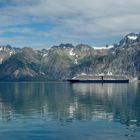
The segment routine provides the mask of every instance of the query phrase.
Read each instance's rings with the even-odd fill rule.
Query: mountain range
[[[89,45],[83,44],[76,45],[68,44],[61,44],[57,46],[53,46],[49,49],[35,50],[29,47],[19,48],[13,47],[9,45],[4,46],[0,46],[0,81],[37,81],[58,80],[62,80],[67,78],[71,78],[78,75],[83,73],[86,74],[99,74],[103,73],[104,74],[111,73],[114,75],[124,75],[132,79],[140,79],[140,34],[131,33],[122,38],[119,43],[114,44],[110,45],[106,45],[105,47],[93,47]]]

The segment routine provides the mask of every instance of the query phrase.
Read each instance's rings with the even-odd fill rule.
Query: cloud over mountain
[[[83,42],[91,44],[104,45],[108,43],[106,40],[107,38],[110,42],[114,42],[114,38],[115,39],[121,38],[121,36],[130,32],[139,32],[140,14],[139,15],[140,0],[135,0],[131,1],[125,0],[121,1],[121,0],[114,1],[110,0],[76,0],[43,0],[6,0],[4,1],[0,0],[0,16],[1,14],[0,23],[0,30],[1,28],[0,36],[0,41],[3,43],[8,43],[9,40],[9,36],[15,39],[18,36],[22,37],[25,43],[23,45],[29,44],[34,45],[35,43],[40,44],[54,44],[64,42],[78,43]],[[21,45],[18,41],[15,41],[15,45]]]

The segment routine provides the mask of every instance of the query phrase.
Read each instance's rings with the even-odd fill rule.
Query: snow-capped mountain
[[[109,73],[121,75],[126,75],[130,77],[136,77],[140,79],[140,34],[130,33],[123,38],[120,42],[113,45],[107,45],[104,47],[95,47],[83,44],[80,44],[75,46],[71,44],[61,44],[56,46],[52,46],[50,49],[35,50],[31,48],[26,47],[21,49],[12,47],[10,45],[4,46],[0,46],[0,57],[1,61],[0,70],[0,81],[31,80],[60,80],[73,77],[80,73],[91,74],[99,74],[103,73],[105,74]]]
[[[5,45],[7,46],[0,46],[0,65],[2,63],[10,57],[20,51],[20,49],[19,48],[15,48],[9,45]]]
[[[131,33],[127,35],[120,41],[119,46],[124,46],[129,45],[130,46],[131,45],[140,44],[140,34]]]

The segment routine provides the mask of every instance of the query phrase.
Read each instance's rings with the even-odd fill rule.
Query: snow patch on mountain
[[[75,60],[75,64],[78,64],[78,60],[76,58]]]
[[[48,54],[49,53],[45,53],[44,55],[43,53],[43,57],[47,56]]]
[[[96,50],[100,50],[105,49],[110,49],[114,47],[114,45],[108,45],[110,46],[98,47],[92,47]]]
[[[10,51],[9,53],[10,57],[14,52]]]
[[[129,36],[127,37],[131,40],[135,40],[139,37],[135,36]]]
[[[69,52],[70,57],[71,56],[75,56],[76,55],[73,51],[73,50],[72,48]]]

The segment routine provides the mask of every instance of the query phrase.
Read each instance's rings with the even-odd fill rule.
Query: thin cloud
[[[36,38],[36,36],[44,37],[44,42],[46,36],[46,41],[52,44],[58,42],[68,42],[72,43],[85,41],[87,44],[89,41],[90,45],[93,39],[93,43],[98,44],[95,40],[99,41],[102,40],[106,45],[106,39],[110,39],[115,37],[117,38],[130,32],[139,32],[140,14],[139,15],[140,0],[127,1],[129,0],[119,0],[115,1],[109,0],[75,0],[33,0],[7,0],[1,4],[2,4],[0,11],[1,19],[0,17],[0,22],[1,36],[3,32],[5,26],[5,31],[8,27],[10,30],[14,30],[10,32],[18,32],[22,34],[28,34],[27,40],[30,36]],[[35,27],[38,29],[33,29],[33,27],[28,25],[41,24],[50,24],[51,29],[43,29],[39,27]],[[20,25],[24,25],[24,27],[17,27]],[[26,36],[24,39],[26,40]]]

